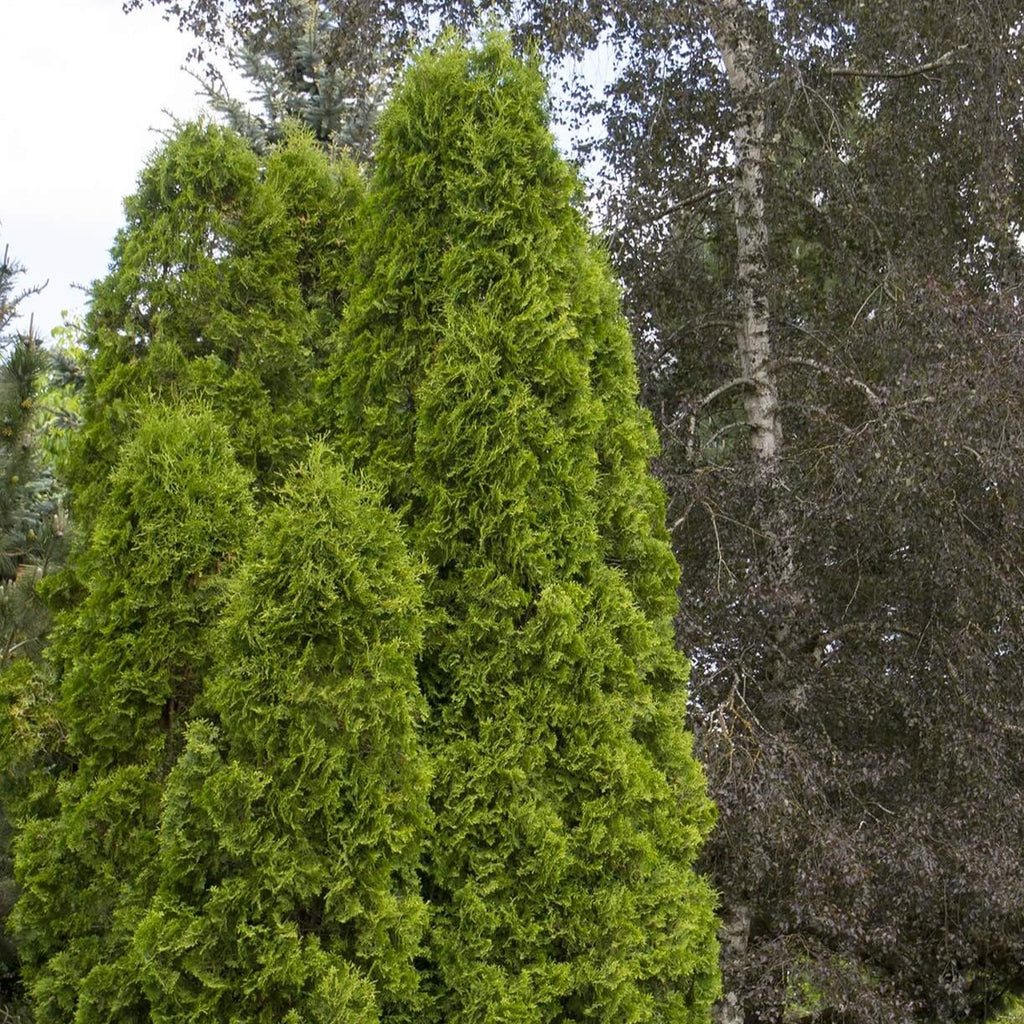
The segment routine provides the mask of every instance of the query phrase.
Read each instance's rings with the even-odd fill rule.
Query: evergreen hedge
[[[383,118],[376,170],[367,195],[354,171],[330,164],[300,132],[260,163],[238,138],[212,126],[186,126],[145,171],[89,320],[90,365],[82,430],[67,459],[81,532],[51,653],[53,706],[38,674],[7,682],[6,762],[22,773],[47,760],[47,780],[23,785],[16,865],[23,892],[14,919],[39,1022],[274,1020],[347,1022],[705,1022],[718,988],[712,894],[693,864],[714,817],[685,727],[687,663],[674,647],[676,567],[664,529],[664,496],[647,469],[657,440],[638,404],[633,354],[607,261],[584,227],[577,177],[553,147],[542,76],[493,36],[473,52],[449,40],[415,63]]]
[[[556,151],[547,125],[545,85],[536,68],[516,61],[506,42],[492,37],[476,52],[449,42],[417,61],[381,121],[377,163],[354,249],[354,283],[331,379],[339,440],[402,513],[412,545],[427,560],[428,627],[419,675],[431,712],[426,734],[435,763],[433,830],[424,879],[432,914],[424,972],[432,1000],[429,1019],[455,1024],[485,1021],[705,1021],[718,986],[712,893],[692,865],[714,816],[684,728],[686,664],[671,642],[677,572],[664,531],[664,500],[646,465],[654,450],[654,432],[637,407],[635,369],[608,269],[584,230],[576,176]]]
[[[64,468],[71,482],[78,546],[51,599],[65,608],[44,669],[7,674],[2,691],[7,708],[2,756],[13,777],[7,787],[23,821],[15,859],[22,891],[13,922],[39,1020],[145,1019],[154,1012],[152,978],[139,966],[137,934],[164,883],[158,832],[167,776],[180,757],[195,702],[218,669],[210,627],[221,618],[226,583],[248,531],[253,505],[274,501],[276,483],[307,446],[316,418],[310,398],[328,337],[344,306],[344,276],[350,223],[363,186],[348,164],[334,164],[298,130],[260,164],[237,137],[211,125],[187,125],[155,156],[126,205],[127,223],[114,246],[111,275],[96,285],[85,338],[90,350],[82,429],[72,442]],[[412,912],[402,934],[416,934],[417,913]]]

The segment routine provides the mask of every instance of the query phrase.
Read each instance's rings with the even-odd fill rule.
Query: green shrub
[[[237,462],[226,432],[209,411],[156,406],[143,416],[136,435],[121,448],[88,542],[75,567],[85,595],[79,607],[59,617],[49,654],[56,673],[57,710],[67,769],[48,802],[38,799],[16,842],[16,875],[23,891],[11,917],[38,1021],[124,1019],[137,1011],[140,996],[124,966],[134,925],[154,891],[158,823],[163,780],[180,752],[195,695],[212,662],[209,630],[224,604],[226,567],[241,549],[250,525],[250,479]]]
[[[991,1024],[1024,1024],[1024,1001],[1016,997],[1009,997],[1002,1010],[990,1019]]]
[[[354,168],[329,161],[308,135],[294,130],[261,164],[238,137],[211,125],[185,125],[153,159],[126,205],[127,222],[114,245],[110,275],[96,285],[83,339],[89,354],[80,428],[60,450],[60,462],[71,487],[77,546],[67,570],[46,581],[51,606],[65,609],[44,666],[9,671],[3,679],[5,796],[24,823],[16,855],[24,890],[14,919],[40,1019],[131,1017],[145,1003],[126,966],[134,929],[155,889],[156,828],[165,778],[181,752],[186,722],[214,664],[208,629],[221,613],[227,571],[247,532],[253,492],[264,498],[307,447],[316,422],[310,397],[315,374],[325,359],[325,341],[341,315],[350,225],[363,188]]]

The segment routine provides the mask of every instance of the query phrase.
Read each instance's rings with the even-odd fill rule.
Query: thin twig
[[[613,244],[617,242],[626,234],[627,230],[634,230],[640,227],[646,227],[658,222],[682,210],[688,209],[726,190],[727,186],[723,185],[712,185],[698,191],[676,202],[670,204],[659,211],[635,223],[614,231],[611,238]]]
[[[706,406],[722,395],[735,388],[740,387],[756,387],[757,383],[754,379],[747,377],[736,377],[724,383],[710,392],[699,400],[693,408],[693,413],[698,412]]]
[[[867,384],[852,375],[846,374],[829,365],[816,360],[804,357],[785,357],[775,361],[781,365],[797,365],[813,369],[822,374],[861,390],[875,408],[882,408],[884,402]]]

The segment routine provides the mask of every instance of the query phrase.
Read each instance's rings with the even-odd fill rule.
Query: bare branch
[[[865,383],[852,375],[846,374],[829,365],[816,360],[804,357],[785,357],[775,361],[779,365],[795,365],[802,366],[812,369],[841,383],[846,384],[859,390],[865,395],[872,406],[877,409],[881,409],[884,404],[883,399]]]
[[[826,68],[824,73],[836,77],[847,77],[870,78],[889,80],[896,80],[908,78],[947,68],[958,62],[954,59],[956,54],[967,48],[966,43],[945,53],[935,60],[924,64],[898,70],[862,69],[839,67]]]
[[[711,185],[667,206],[659,213],[643,223],[653,223],[682,210],[690,208],[727,190],[725,185]]]
[[[757,387],[757,382],[751,378],[747,377],[736,377],[719,386],[699,400],[693,408],[692,412],[695,414],[721,396],[729,391],[739,387]]]
[[[727,185],[711,185],[669,205],[650,215],[612,232],[610,242],[613,247],[626,235],[627,231],[652,225],[680,211],[691,208],[727,190]]]

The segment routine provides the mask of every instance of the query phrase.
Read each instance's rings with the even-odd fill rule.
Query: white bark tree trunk
[[[794,573],[791,514],[781,497],[780,462],[783,441],[776,376],[773,372],[769,320],[767,230],[765,215],[765,114],[764,89],[750,9],[746,0],[702,0],[717,47],[722,57],[736,118],[733,140],[736,164],[733,188],[736,225],[739,307],[736,339],[740,373],[748,382],[744,396],[745,415],[749,426],[754,479],[759,495],[754,512],[766,543],[763,578],[773,599],[776,641],[783,640],[787,629],[786,599]],[[743,960],[749,940],[753,907],[735,897],[722,908],[720,938],[725,964]],[[715,1024],[744,1024],[744,1008],[740,993],[730,989],[727,978],[724,993],[714,1011]]]
[[[770,485],[777,474],[782,438],[776,381],[770,369],[771,354],[767,284],[767,231],[764,206],[765,122],[763,86],[754,38],[750,28],[750,12],[744,0],[708,0],[706,7],[716,43],[724,63],[736,115],[734,139],[736,166],[734,201],[736,217],[738,278],[741,306],[737,334],[737,343],[741,374],[752,382],[745,395],[745,410],[751,430],[750,441],[758,478]]]

